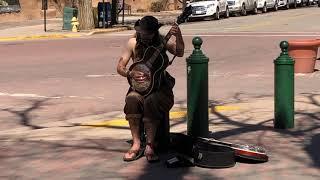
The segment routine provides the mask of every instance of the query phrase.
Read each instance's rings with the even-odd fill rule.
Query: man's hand
[[[174,24],[170,30],[169,33],[174,36],[177,37],[181,36],[181,31],[178,25],[176,24]]]
[[[183,57],[184,53],[184,43],[181,31],[177,24],[176,24],[174,25],[173,25],[169,32],[171,35],[175,36],[175,42],[170,41],[167,44],[167,48],[169,51],[171,53],[179,57]]]
[[[139,82],[143,82],[146,78],[145,74],[139,71],[130,71],[129,74],[130,78],[131,76],[135,81]]]

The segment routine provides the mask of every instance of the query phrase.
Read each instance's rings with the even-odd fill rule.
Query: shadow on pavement
[[[309,143],[305,148],[305,150],[309,155],[312,158],[314,165],[315,166],[320,168],[320,152],[319,154],[320,148],[320,134],[316,134],[318,135],[314,135],[311,139],[310,145]]]
[[[19,122],[21,125],[29,127],[33,129],[39,129],[46,128],[37,125],[33,125],[31,122],[32,116],[31,114],[35,111],[42,108],[47,105],[49,105],[45,102],[49,100],[47,99],[42,99],[38,100],[29,100],[31,104],[30,107],[26,108],[22,110],[14,110],[14,108],[9,108],[1,109],[1,111],[3,111],[11,113],[15,115],[19,118]]]
[[[241,122],[231,118],[228,116],[216,111],[212,112],[218,118],[214,119],[210,119],[210,123],[218,119],[222,122],[214,123],[215,125],[220,124],[228,125],[232,125],[234,128],[222,131],[215,132],[210,134],[210,137],[217,139],[221,139],[226,138],[233,136],[233,139],[242,135],[248,134],[249,137],[251,133],[255,133],[258,135],[255,136],[253,141],[257,140],[256,143],[259,144],[263,144],[262,139],[268,134],[276,134],[284,139],[288,137],[288,143],[295,143],[295,146],[303,146],[305,150],[313,161],[314,166],[319,167],[320,165],[320,157],[319,153],[320,145],[320,136],[319,132],[320,128],[320,110],[314,112],[309,112],[306,110],[296,110],[295,113],[296,116],[295,121],[295,128],[291,129],[275,129],[273,126],[273,119],[269,119],[255,124],[250,124],[244,123],[253,119],[249,118]],[[320,96],[320,94],[305,93],[302,95],[309,100],[303,102],[301,101],[299,102],[315,106],[320,108],[320,102],[315,98]],[[239,103],[243,101],[239,96],[241,94],[237,94],[233,97]],[[294,153],[285,151],[282,153],[290,153],[288,154],[283,154],[283,156],[290,155],[294,158]],[[259,96],[260,98],[264,96]],[[309,143],[307,142],[311,139]],[[261,132],[260,134],[256,133]]]

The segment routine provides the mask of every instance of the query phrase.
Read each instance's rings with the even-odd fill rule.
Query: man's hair
[[[144,16],[140,21],[140,19],[136,21],[135,26],[136,31],[142,31],[153,32],[157,32],[159,29],[163,24],[160,23],[159,24],[158,19],[153,16]]]
[[[160,45],[161,42],[163,38],[160,36],[159,29],[162,26],[155,17],[151,16],[146,16],[139,20],[135,23],[136,35],[136,42],[137,40],[136,49],[136,57],[138,58],[142,58],[146,49],[148,48],[146,45],[141,42],[141,38],[139,34],[140,31],[144,31],[154,33],[154,36],[150,45],[156,46]]]

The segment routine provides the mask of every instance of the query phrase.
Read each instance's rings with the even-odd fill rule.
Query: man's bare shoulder
[[[128,46],[130,49],[134,49],[134,48],[136,45],[136,39],[137,38],[133,37],[129,39],[128,42]]]

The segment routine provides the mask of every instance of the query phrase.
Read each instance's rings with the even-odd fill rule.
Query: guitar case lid
[[[194,161],[196,166],[208,168],[227,168],[235,166],[236,163],[235,152],[232,148],[219,144],[213,143],[201,142],[201,140],[197,140],[195,144],[194,153]]]
[[[193,138],[190,136],[180,133],[171,133],[170,135],[171,149],[181,154],[194,158],[194,164],[197,166],[207,168],[227,168],[235,166],[236,163],[235,152],[231,147],[215,143],[203,141],[201,139]]]

